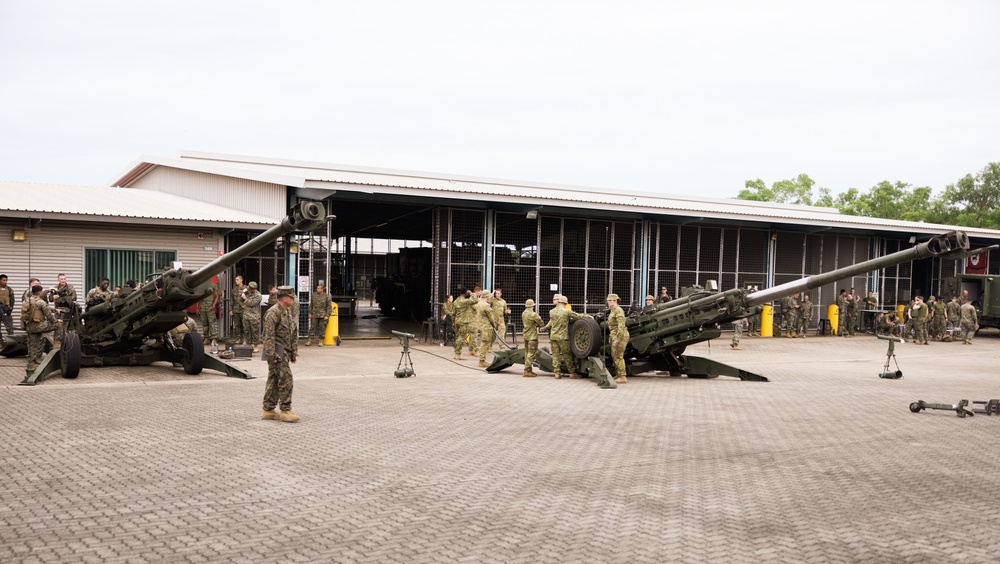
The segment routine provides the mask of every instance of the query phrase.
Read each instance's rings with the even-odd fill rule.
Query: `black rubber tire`
[[[61,374],[63,378],[70,379],[76,378],[79,374],[81,363],[81,352],[79,335],[72,331],[68,331],[63,334],[61,345]]]
[[[922,408],[921,407],[919,403],[915,402],[914,402],[909,405],[909,407],[910,411],[916,413],[920,412]]]
[[[182,341],[181,363],[186,373],[192,375],[200,374],[204,366],[204,342],[202,336],[198,333],[187,333]]]
[[[603,337],[600,326],[596,320],[590,317],[585,317],[576,320],[570,329],[570,348],[573,355],[579,359],[584,359],[598,354],[603,344]]]

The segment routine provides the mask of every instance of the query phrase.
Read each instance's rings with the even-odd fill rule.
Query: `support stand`
[[[417,337],[413,334],[393,330],[392,334],[396,335],[400,340],[403,349],[401,355],[400,361],[394,373],[395,377],[400,378],[414,377],[416,374],[410,355],[409,348],[409,339]]]
[[[879,378],[892,379],[898,379],[902,378],[902,373],[896,360],[894,352],[894,346],[896,341],[896,337],[881,335],[876,335],[880,339],[889,341],[886,360],[884,365],[883,372],[879,374]],[[896,372],[889,372],[890,359],[896,365]]]

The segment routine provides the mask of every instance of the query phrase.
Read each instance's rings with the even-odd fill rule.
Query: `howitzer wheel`
[[[80,339],[76,332],[70,331],[66,331],[63,336],[60,345],[61,348],[60,365],[61,374],[63,378],[72,379],[76,378],[79,374],[81,362],[81,356]]]
[[[916,413],[920,412],[922,410],[922,406],[917,402],[912,402],[909,406],[910,411]]]
[[[186,373],[193,375],[200,374],[204,366],[204,344],[202,336],[198,333],[186,333],[182,343],[181,358],[181,363]]]
[[[571,351],[576,358],[581,359],[589,358],[598,354],[603,343],[603,340],[600,326],[596,320],[590,317],[583,317],[575,321],[572,326],[570,332],[570,345]]]

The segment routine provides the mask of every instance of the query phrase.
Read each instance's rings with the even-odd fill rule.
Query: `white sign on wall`
[[[298,276],[298,292],[310,292],[310,276]]]

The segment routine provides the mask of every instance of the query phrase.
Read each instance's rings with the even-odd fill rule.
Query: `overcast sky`
[[[835,192],[898,180],[938,190],[1000,158],[1000,4],[997,0],[821,2],[718,1],[414,2],[100,1],[0,0],[0,179],[104,186],[142,155],[176,157],[181,149],[603,187],[618,190],[733,197],[749,178],[769,183],[804,173]]]

